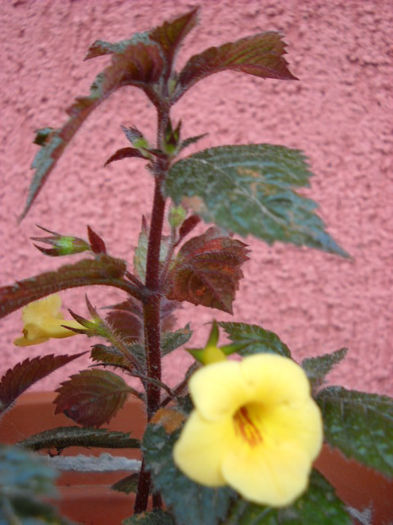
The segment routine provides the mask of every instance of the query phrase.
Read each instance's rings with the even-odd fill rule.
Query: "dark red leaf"
[[[89,426],[98,427],[109,421],[123,405],[128,395],[132,390],[124,381],[122,378],[112,372],[95,369],[93,370],[86,370],[70,377],[68,381],[63,382],[57,390],[58,394],[57,398],[55,399],[56,409],[55,413],[63,413],[72,420],[84,426]]]
[[[85,259],[73,264],[64,265],[55,271],[46,272],[30,278],[17,282],[13,285],[7,286],[0,288],[0,318],[4,317],[10,313],[31,302],[61,290],[76,287],[96,284],[109,285],[127,290],[128,286],[127,282],[120,280],[126,270],[126,266],[124,261],[103,254],[95,259]]]
[[[93,110],[97,108],[105,99],[122,86],[133,85],[144,89],[148,96],[153,96],[151,86],[159,79],[163,66],[163,60],[161,56],[159,46],[152,41],[150,45],[134,39],[129,41],[121,48],[121,52],[113,54],[111,64],[98,75],[92,85],[88,96],[76,98],[74,103],[67,111],[70,117],[66,123],[59,129],[46,128],[39,131],[35,140],[41,147],[34,159],[32,166],[35,171],[29,190],[25,207],[21,215],[20,220],[26,215],[43,186],[46,180],[67,146],[81,126]]]
[[[185,36],[194,28],[197,23],[198,8],[194,8],[189,12],[171,21],[167,22],[149,32],[150,39],[158,43],[164,52],[167,63],[167,71],[171,70],[174,57]]]
[[[12,404],[16,398],[37,381],[43,378],[64,365],[86,353],[82,352],[74,355],[62,355],[56,356],[52,355],[48,355],[25,360],[6,372],[0,381],[0,413]]]
[[[90,245],[92,251],[97,254],[100,253],[106,253],[106,247],[104,242],[102,238],[88,225],[87,227],[88,233],[88,237]]]
[[[168,277],[168,291],[166,295],[168,299],[180,301],[187,301],[197,305],[202,305],[222,310],[226,312],[232,313],[232,304],[239,281],[242,276],[241,265],[248,259],[246,245],[239,241],[225,236],[218,228],[212,227],[203,234],[190,240],[182,246],[176,258]]]
[[[110,329],[117,335],[125,342],[134,342],[140,339],[143,329],[143,324],[142,320],[133,315],[129,312],[120,310],[114,310],[106,316],[106,320],[109,325]]]
[[[106,166],[112,162],[115,161],[121,160],[125,158],[137,157],[138,158],[146,158],[138,149],[129,147],[125,147],[118,150],[106,160],[104,166]]]
[[[179,230],[179,242],[187,235],[192,231],[201,220],[201,219],[198,215],[194,214],[184,220]]]
[[[191,86],[206,76],[226,70],[231,70],[251,74],[263,78],[286,79],[296,79],[289,70],[284,56],[285,52],[285,45],[279,33],[273,32],[265,32],[256,35],[244,38],[237,41],[225,44],[219,47],[212,47],[190,58],[181,72],[179,78],[180,90],[177,99]]]

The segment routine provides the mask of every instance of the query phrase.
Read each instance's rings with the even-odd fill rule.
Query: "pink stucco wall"
[[[352,262],[316,251],[278,244],[271,247],[248,238],[253,259],[245,265],[245,277],[236,303],[234,319],[259,324],[278,333],[298,358],[324,353],[346,346],[351,350],[346,361],[332,375],[332,380],[343,382],[347,387],[393,394],[392,373],[393,234],[392,219],[393,87],[392,45],[393,11],[391,0],[260,0],[202,1],[201,25],[189,35],[179,61],[210,46],[265,30],[280,30],[286,37],[291,69],[301,82],[265,81],[244,75],[224,72],[198,84],[175,108],[175,115],[182,118],[186,136],[209,132],[199,147],[236,143],[271,142],[305,150],[316,175],[309,195],[321,204],[320,213],[336,240],[354,257]],[[151,105],[137,89],[126,88],[114,95],[90,118],[59,163],[28,217],[19,226],[15,220],[23,207],[31,174],[29,167],[37,147],[31,143],[35,129],[49,125],[55,127],[65,121],[64,110],[76,95],[87,95],[91,81],[108,60],[103,58],[82,62],[89,44],[98,39],[117,41],[191,8],[188,1],[78,0],[10,0],[0,5],[0,102],[1,114],[0,145],[0,244],[1,284],[6,284],[58,266],[60,261],[42,257],[29,242],[37,223],[57,231],[84,236],[87,223],[105,238],[112,254],[131,260],[142,213],[149,214],[152,183],[141,162],[132,159],[103,168],[103,163],[117,148],[127,146],[119,125],[135,124],[153,139],[155,119]],[[91,341],[78,337],[20,350],[11,344],[21,328],[19,312],[1,321],[0,374],[23,358],[51,352],[72,352],[89,347]],[[203,341],[208,329],[205,323],[214,317],[229,320],[230,316],[191,305],[182,311],[178,323],[184,323],[190,314],[196,334],[192,344]],[[190,358],[179,351],[166,362],[165,374],[173,383]],[[65,303],[84,314],[84,288],[63,293]],[[49,390],[64,377],[63,370],[37,386]],[[93,288],[88,295],[98,305],[106,296],[108,289]],[[81,361],[65,369],[69,373],[85,363]]]

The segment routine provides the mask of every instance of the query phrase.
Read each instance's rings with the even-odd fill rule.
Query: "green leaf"
[[[116,259],[104,254],[100,254],[96,259],[85,259],[73,264],[68,264],[60,267],[58,270],[46,272],[24,280],[18,281],[13,285],[6,286],[0,288],[0,318],[1,318],[33,301],[34,301],[58,291],[70,288],[97,284],[114,286],[129,292],[133,288],[127,281],[122,279],[126,269],[126,265],[124,261]]]
[[[87,352],[82,352],[74,355],[63,355],[53,356],[55,355],[38,356],[32,359],[28,358],[7,371],[0,380],[0,414],[5,410],[25,391],[36,382],[45,377],[54,371],[75,359]]]
[[[29,437],[17,444],[35,451],[45,448],[54,448],[58,450],[73,446],[88,447],[113,448],[139,448],[140,444],[139,440],[130,437],[128,433],[104,429],[90,428],[84,428],[73,426],[67,427],[59,427],[41,432]]]
[[[226,488],[216,489],[207,488],[195,483],[181,473],[174,464],[172,457],[172,449],[179,435],[178,431],[168,434],[164,427],[158,424],[149,424],[145,433],[142,445],[147,468],[151,471],[155,489],[160,491],[167,507],[174,513],[176,525],[215,525],[226,516],[230,503],[231,498],[233,494],[231,490]]]
[[[126,519],[121,523],[124,525],[177,525],[173,518],[171,514],[162,510],[155,510],[151,512],[145,512],[141,514],[136,515]]]
[[[263,78],[267,78],[291,80],[296,79],[288,69],[284,56],[285,52],[285,44],[282,40],[280,34],[276,32],[265,32],[256,35],[243,38],[234,42],[224,44],[219,47],[212,47],[190,58],[179,75],[179,80],[177,88],[177,99],[195,83],[209,75],[226,70],[231,70],[257,76]]]
[[[138,483],[139,477],[139,473],[133,473],[121,479],[112,485],[111,489],[128,494],[137,492]]]
[[[211,148],[177,161],[171,168],[165,183],[164,192],[178,204],[183,200],[183,204],[189,206],[207,222],[213,222],[226,229],[244,236],[251,234],[266,241],[270,244],[276,241],[289,242],[296,245],[305,245],[341,255],[348,256],[325,231],[323,222],[314,212],[317,203],[296,193],[292,187],[309,186],[309,179],[311,175],[302,152],[281,146],[262,144],[256,145],[226,146]]]
[[[167,279],[167,290],[166,297],[173,300],[190,302],[197,305],[202,305],[232,313],[232,303],[242,275],[241,266],[248,258],[245,244],[228,236],[215,227],[211,227],[204,233],[187,241],[180,249],[173,263]]]
[[[314,390],[318,389],[324,382],[325,378],[335,365],[345,358],[348,350],[347,348],[341,348],[335,352],[311,358],[307,358],[302,361],[301,365],[305,371],[309,379],[313,389]]]
[[[291,505],[280,509],[262,506],[239,499],[234,505],[228,518],[224,520],[223,525],[333,525],[350,525],[352,522],[348,513],[346,512],[344,504],[338,499],[332,486],[317,472],[313,470],[310,480],[310,485],[308,491]]]
[[[228,322],[218,322],[219,326],[223,328],[232,342],[239,346],[238,354],[245,356],[260,353],[275,353],[287,357],[291,357],[290,350],[280,339],[275,333],[268,331],[257,325],[252,324]]]
[[[145,281],[146,273],[146,264],[148,245],[148,230],[146,222],[143,219],[141,231],[139,235],[138,244],[135,250],[134,255],[133,264],[134,262],[134,270],[137,275],[143,283]],[[160,247],[160,255],[159,257],[161,265],[165,260],[168,253],[169,245],[168,237],[163,237]]]
[[[57,389],[58,395],[55,400],[56,409],[55,413],[63,413],[74,421],[84,426],[98,427],[109,421],[123,405],[132,389],[126,384],[122,378],[112,372],[96,369],[92,370],[86,370],[72,376]]]
[[[168,354],[174,350],[187,343],[190,339],[192,335],[189,323],[183,328],[177,330],[173,332],[165,332],[162,334],[161,345],[161,353],[163,357]]]
[[[347,457],[354,458],[365,465],[375,469],[388,476],[393,476],[393,399],[387,396],[348,390],[337,386],[321,390],[316,396],[316,400],[321,409],[323,418],[325,439],[331,446],[339,448]]]

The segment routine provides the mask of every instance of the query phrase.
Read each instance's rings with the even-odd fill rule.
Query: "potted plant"
[[[349,509],[325,477],[333,460],[323,442],[386,476],[392,476],[391,398],[324,385],[326,374],[346,356],[346,349],[295,363],[288,346],[277,335],[256,324],[212,321],[210,334],[203,348],[189,348],[191,326],[173,330],[173,317],[182,301],[231,313],[244,262],[250,257],[246,244],[236,237],[252,235],[270,244],[279,241],[326,251],[345,258],[349,255],[329,236],[312,200],[299,194],[312,176],[302,151],[270,144],[219,146],[187,155],[187,148],[203,136],[182,137],[181,121],[174,121],[170,110],[196,83],[219,71],[232,70],[264,78],[295,80],[284,58],[285,44],[277,32],[265,32],[211,48],[191,57],[180,72],[175,69],[175,56],[185,37],[197,25],[197,8],[147,32],[116,43],[97,41],[89,48],[87,59],[109,54],[112,62],[97,77],[88,96],[78,98],[68,110],[69,120],[59,129],[45,128],[38,131],[35,141],[40,148],[32,166],[36,169],[21,219],[25,216],[64,150],[91,112],[116,90],[128,85],[141,89],[157,111],[157,136],[153,145],[136,126],[122,128],[130,146],[119,149],[108,159],[107,164],[131,157],[145,162],[155,184],[150,221],[143,220],[133,264],[108,253],[104,240],[88,225],[86,239],[40,227],[46,234],[33,238],[42,254],[56,257],[87,253],[87,257],[0,289],[0,310],[2,317],[22,307],[23,333],[14,343],[21,346],[43,343],[49,339],[85,335],[102,339],[89,352],[94,366],[69,377],[59,386],[54,402],[56,413],[63,414],[77,424],[49,429],[22,441],[17,448],[3,448],[3,488],[0,492],[2,518],[14,524],[28,516],[59,523],[65,522],[36,497],[47,493],[53,475],[22,448],[62,451],[72,446],[138,449],[141,460],[139,470],[128,475],[115,486],[126,492],[135,491],[134,512],[124,523],[200,524],[303,523],[351,523],[351,515],[370,522],[373,509]],[[46,355],[26,360],[6,372],[0,383],[0,402],[4,413],[30,385],[83,354]],[[67,319],[61,311],[60,290],[89,285],[111,286],[125,293],[125,299],[103,311],[86,299],[88,316],[71,310]],[[106,427],[131,396],[144,406],[146,428],[139,438]],[[195,360],[177,387],[170,387],[161,380],[162,358],[183,345]],[[30,472],[28,484],[16,473]],[[131,376],[139,381],[139,388],[127,381]],[[213,225],[202,227],[201,220]]]

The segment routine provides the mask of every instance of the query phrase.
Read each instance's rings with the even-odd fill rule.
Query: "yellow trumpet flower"
[[[25,346],[39,344],[47,341],[51,338],[63,338],[75,335],[77,334],[61,325],[64,325],[80,329],[84,327],[75,320],[66,320],[61,312],[61,298],[59,294],[55,294],[33,302],[23,308],[22,313],[22,319],[24,324],[23,331],[23,336],[16,339],[13,343],[18,346]]]
[[[310,386],[304,370],[290,359],[273,354],[257,354],[245,358],[240,362],[227,360],[210,364],[198,370],[190,379],[189,387],[195,408],[188,419],[174,448],[174,459],[177,466],[191,479],[203,485],[213,487],[229,485],[242,495],[247,500],[261,504],[279,507],[288,505],[304,492],[307,486],[313,460],[317,457],[322,445],[322,419],[318,408],[310,395]]]

